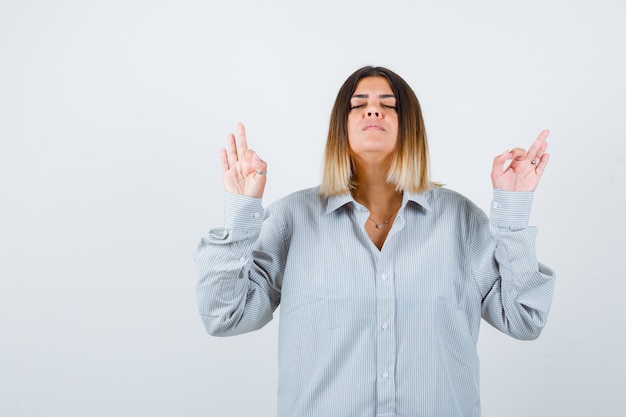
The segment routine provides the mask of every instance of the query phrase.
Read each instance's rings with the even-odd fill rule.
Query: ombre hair
[[[416,95],[409,85],[399,75],[388,69],[381,67],[366,66],[354,72],[341,86],[332,109],[324,159],[323,177],[320,187],[320,194],[326,197],[348,193],[356,188],[358,178],[356,178],[348,141],[347,121],[350,110],[350,102],[359,81],[367,77],[383,77],[388,81],[396,98],[396,109],[398,117],[398,134],[396,147],[387,176],[387,182],[395,185],[397,191],[423,192],[436,185],[429,180],[428,150],[426,134],[420,105]]]

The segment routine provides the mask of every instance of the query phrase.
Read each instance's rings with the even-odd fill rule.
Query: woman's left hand
[[[505,191],[534,191],[537,187],[541,177],[549,161],[549,156],[546,152],[548,144],[546,140],[550,130],[543,130],[532,145],[527,151],[521,148],[516,148],[506,152],[494,158],[493,167],[491,176],[493,187]],[[510,160],[510,164],[505,168],[505,163]]]

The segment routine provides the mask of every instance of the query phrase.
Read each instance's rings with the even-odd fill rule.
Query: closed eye
[[[352,110],[365,107],[367,105],[365,104],[355,104],[357,105],[352,105],[350,108],[350,110]],[[396,106],[392,105],[385,104],[381,104],[382,107],[390,109],[396,110]]]

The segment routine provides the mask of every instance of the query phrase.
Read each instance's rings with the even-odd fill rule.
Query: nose
[[[381,103],[375,100],[369,100],[366,105],[364,109],[364,112],[363,117],[371,118],[375,118],[376,119],[384,117],[383,115]]]

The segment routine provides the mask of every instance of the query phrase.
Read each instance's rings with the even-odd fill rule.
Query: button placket
[[[395,392],[394,369],[396,358],[395,335],[393,324],[396,306],[395,297],[395,288],[392,272],[385,268],[385,256],[379,257],[379,272],[376,287],[376,300],[377,322],[376,339],[377,337],[377,409],[384,414],[393,414],[395,405]]]

